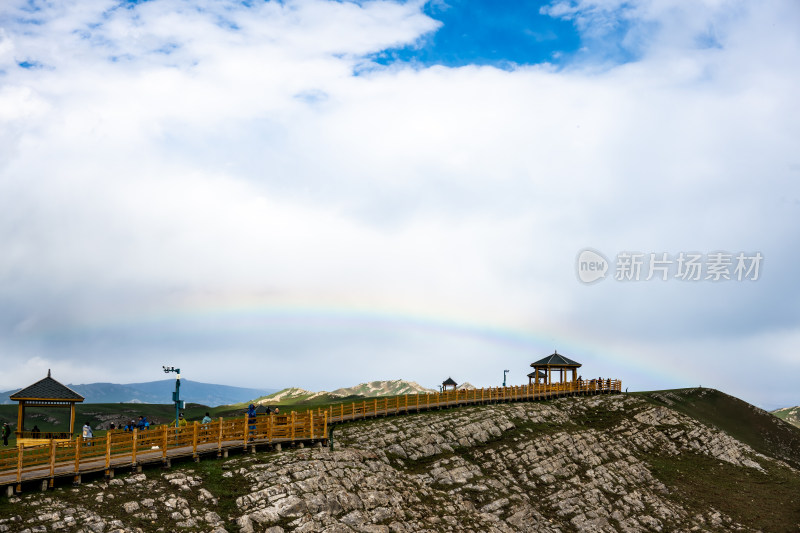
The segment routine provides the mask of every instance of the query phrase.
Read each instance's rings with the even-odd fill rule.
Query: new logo
[[[605,278],[609,267],[608,261],[600,252],[588,248],[583,250],[578,254],[576,266],[578,279],[583,283],[590,284]]]

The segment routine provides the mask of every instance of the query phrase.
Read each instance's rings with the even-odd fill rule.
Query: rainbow
[[[203,298],[129,314],[105,314],[96,318],[74,323],[64,331],[49,330],[48,333],[69,334],[78,330],[84,332],[141,328],[168,328],[172,326],[194,326],[209,330],[240,332],[262,330],[267,327],[302,330],[325,330],[363,332],[406,332],[466,339],[501,347],[527,361],[533,361],[556,350],[582,362],[590,361],[593,368],[627,369],[650,378],[655,382],[671,381],[682,384],[686,378],[669,365],[643,355],[638,351],[607,340],[590,337],[577,328],[554,324],[538,318],[535,325],[519,327],[488,320],[476,320],[443,312],[431,313],[385,308],[350,305],[328,305],[310,301],[294,302],[268,302],[251,298]]]

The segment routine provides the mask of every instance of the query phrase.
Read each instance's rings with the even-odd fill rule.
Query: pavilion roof
[[[448,386],[452,385],[455,386],[458,384],[450,377],[449,377],[441,384],[444,386]]]
[[[22,389],[10,396],[11,400],[15,401],[41,399],[80,402],[85,398],[76,392],[60,383],[51,377],[48,370],[48,376],[37,382],[27,387]]]
[[[540,378],[545,378],[547,377],[547,373],[543,370],[539,369],[538,372]],[[528,374],[527,377],[531,378],[535,378],[536,376],[536,371],[535,371]]]
[[[566,357],[556,352],[538,361],[531,363],[530,367],[544,367],[548,366],[563,367],[579,367],[583,365]]]

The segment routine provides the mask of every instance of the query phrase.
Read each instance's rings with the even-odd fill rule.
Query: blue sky
[[[796,2],[557,0],[551,3],[427,2],[292,0],[273,2],[79,0],[55,3],[11,0],[0,5],[0,365],[0,391],[23,386],[52,373],[64,383],[137,382],[162,379],[161,365],[179,366],[189,379],[250,387],[332,389],[371,380],[406,378],[433,388],[448,376],[480,386],[498,385],[506,368],[511,383],[524,383],[529,363],[556,350],[583,363],[585,375],[617,376],[633,390],[703,385],[715,387],[767,408],[798,404],[800,302],[796,273],[800,199],[800,101],[800,10]],[[674,277],[680,253],[762,255],[758,280],[684,281]],[[623,252],[670,256],[669,280],[616,281],[617,257]],[[587,247],[600,252],[610,261],[607,278],[587,286],[579,280],[575,258]]]
[[[554,17],[542,12],[550,2],[507,2],[451,1],[447,2],[430,2],[424,5],[423,12],[441,24],[436,30],[423,36],[416,42],[404,46],[380,51],[373,56],[376,62],[383,64],[410,62],[423,66],[442,65],[449,67],[459,67],[469,65],[488,65],[508,69],[521,65],[530,65],[542,63],[564,64],[581,49],[581,36],[572,21]]]

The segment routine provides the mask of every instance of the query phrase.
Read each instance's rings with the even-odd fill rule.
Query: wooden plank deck
[[[23,482],[47,480],[50,486],[56,478],[73,477],[99,472],[112,473],[114,469],[135,467],[150,464],[163,464],[177,458],[216,454],[225,454],[229,451],[256,446],[327,441],[329,424],[386,416],[390,416],[468,405],[518,401],[532,401],[565,396],[621,393],[621,381],[608,379],[552,384],[475,389],[368,399],[299,413],[260,415],[254,421],[245,418],[219,419],[207,424],[196,423],[180,428],[164,426],[146,431],[113,431],[102,437],[64,442],[52,441],[48,444],[0,451],[0,487],[6,487],[6,493],[20,489]]]

